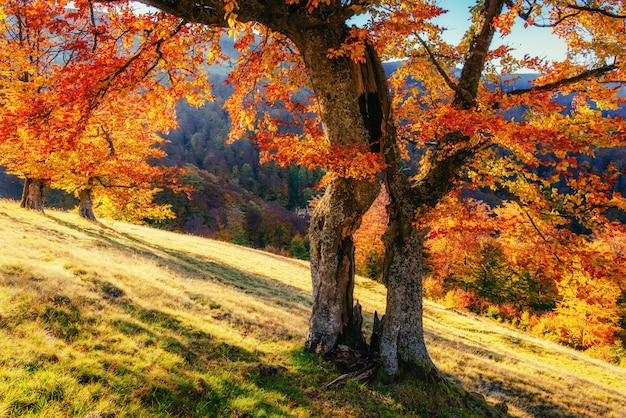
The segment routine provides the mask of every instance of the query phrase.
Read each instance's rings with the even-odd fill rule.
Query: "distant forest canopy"
[[[303,258],[307,258],[308,250],[304,244],[308,222],[308,205],[312,198],[321,192],[316,186],[323,174],[320,170],[312,171],[299,166],[279,167],[272,162],[260,164],[258,147],[248,139],[242,139],[228,144],[229,119],[222,107],[231,90],[222,77],[215,76],[214,100],[197,109],[186,104],[180,104],[177,109],[180,128],[164,136],[169,141],[165,146],[167,164],[185,167],[188,171],[184,182],[197,190],[191,194],[191,199],[165,192],[158,197],[159,203],[170,203],[178,218],[163,222],[165,228],[221,239]]]

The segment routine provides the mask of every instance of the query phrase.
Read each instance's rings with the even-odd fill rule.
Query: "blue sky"
[[[518,19],[510,35],[503,39],[498,36],[494,41],[494,47],[504,43],[513,48],[518,52],[514,56],[521,57],[526,54],[557,60],[563,60],[565,57],[565,43],[552,34],[549,28],[538,28],[534,27],[524,28],[521,19]],[[477,2],[470,0],[439,0],[439,6],[450,11],[437,20],[440,25],[447,28],[446,35],[446,40],[451,43],[456,44],[461,38],[469,26],[469,7]]]

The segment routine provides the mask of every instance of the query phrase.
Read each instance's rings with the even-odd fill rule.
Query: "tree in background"
[[[379,195],[365,214],[363,218],[361,226],[355,234],[355,258],[357,273],[370,278],[380,280],[382,277],[382,273],[385,250],[384,244],[381,239],[386,227],[388,220],[386,206],[389,202],[388,194],[383,186]]]
[[[103,6],[87,1],[74,2],[16,1],[3,1],[4,18],[1,29],[1,124],[0,161],[9,171],[25,178],[23,206],[42,210],[46,187],[60,188],[76,194],[80,201],[79,212],[84,217],[95,219],[92,207],[93,194],[120,209],[134,211],[132,216],[161,218],[170,215],[167,208],[159,208],[151,202],[158,185],[178,188],[177,170],[154,166],[154,162],[165,154],[156,147],[164,141],[156,134],[176,126],[174,108],[177,100],[184,97],[196,105],[206,99],[210,86],[203,68],[208,54],[202,45],[213,34],[201,27],[164,14],[137,15],[129,5]]]
[[[498,207],[492,209],[473,200],[460,201],[455,198],[449,198],[438,206],[445,214],[435,216],[429,224],[426,264],[429,272],[425,284],[425,295],[450,307],[473,312],[513,323],[532,333],[576,348],[598,353],[605,359],[614,360],[617,352],[607,355],[614,347],[623,332],[619,318],[625,313],[619,300],[623,290],[623,233],[615,228],[599,231],[590,236],[555,227],[553,220],[545,217],[533,218],[527,210],[512,202],[504,202]]]

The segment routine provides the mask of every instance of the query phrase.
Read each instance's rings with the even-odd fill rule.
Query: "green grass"
[[[89,223],[71,213],[48,211],[46,216],[21,210],[15,202],[0,200],[0,417],[28,416],[51,417],[223,417],[311,417],[481,416],[480,407],[445,400],[446,390],[437,391],[422,381],[352,383],[334,390],[325,390],[325,385],[339,375],[332,365],[302,351],[310,308],[310,277],[306,263],[220,242],[115,222]],[[431,303],[425,303],[427,340],[433,359],[444,374],[495,404],[505,402],[513,416],[590,416],[625,417],[626,370],[586,357],[580,353],[533,338],[491,321],[457,313]],[[370,322],[374,310],[384,311],[384,287],[360,278],[355,292]]]

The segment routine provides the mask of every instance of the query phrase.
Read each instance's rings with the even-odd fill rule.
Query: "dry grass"
[[[20,210],[15,202],[0,201],[0,417],[7,416],[299,416],[429,416],[436,411],[463,416],[460,411],[420,403],[426,395],[410,384],[351,384],[334,392],[322,389],[337,373],[331,366],[301,352],[311,307],[308,264],[237,246],[123,223],[89,223],[78,218],[75,214],[49,211],[46,216]],[[491,403],[506,402],[514,416],[587,416],[626,417],[626,370],[587,357],[579,353],[528,336],[485,319],[460,314],[426,302],[426,324],[430,352],[441,370],[470,390],[483,394]],[[356,294],[369,321],[374,310],[384,311],[384,287],[360,278]]]

